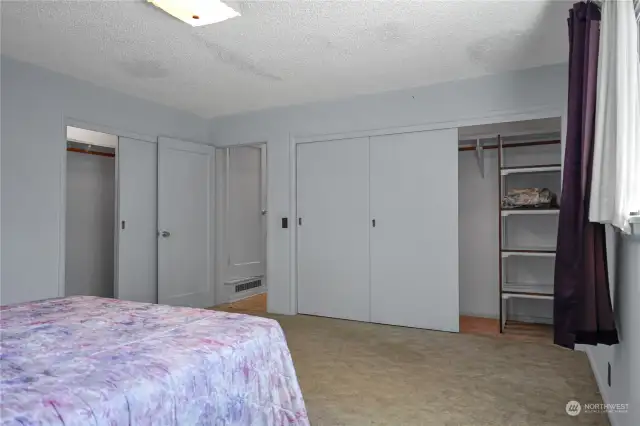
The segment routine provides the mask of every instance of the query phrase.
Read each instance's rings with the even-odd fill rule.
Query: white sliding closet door
[[[308,314],[363,321],[369,321],[369,154],[369,138],[299,144],[297,148],[297,183],[298,239],[298,312]]]
[[[371,170],[371,219],[376,221],[371,230],[371,322],[457,332],[459,327],[458,266],[458,160],[457,129],[448,129],[372,137],[370,146]]]
[[[213,252],[212,247],[213,211],[213,189],[214,149],[210,146],[161,137],[159,141],[158,168],[158,295],[159,303],[173,305],[203,308],[214,305],[213,288]]]
[[[118,142],[117,162],[118,166],[118,217],[116,226],[118,230],[118,251],[117,277],[115,296],[120,299],[152,303],[157,303],[157,143],[121,137]]]

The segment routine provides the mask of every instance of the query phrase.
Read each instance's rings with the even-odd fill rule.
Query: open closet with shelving
[[[546,336],[553,321],[553,286],[555,251],[557,233],[562,162],[560,118],[544,119],[466,127],[459,129],[459,259],[461,327],[464,332],[464,324],[484,324],[485,332],[514,334],[529,333]]]

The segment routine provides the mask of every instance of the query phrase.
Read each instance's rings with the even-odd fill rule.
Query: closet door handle
[[[372,227],[376,227],[376,220],[374,219],[372,219]]]
[[[164,230],[160,232],[160,236],[164,237],[162,238],[167,238],[171,235],[169,231]]]

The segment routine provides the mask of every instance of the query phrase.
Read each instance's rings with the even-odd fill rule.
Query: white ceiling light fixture
[[[151,3],[173,16],[194,27],[218,23],[234,17],[240,16],[240,13],[219,0],[147,0]]]

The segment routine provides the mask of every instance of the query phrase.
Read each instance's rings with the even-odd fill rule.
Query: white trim
[[[502,112],[497,112],[496,115],[475,117],[463,120],[454,120],[428,123],[417,125],[345,132],[315,135],[307,135],[301,134],[290,136],[298,143],[304,143],[325,141],[378,136],[394,134],[418,132],[433,130],[481,125],[499,123],[561,117],[562,112],[556,109],[542,108],[536,108],[528,112],[516,113]]]
[[[67,122],[63,118],[61,132],[61,149],[60,160],[61,168],[60,177],[61,193],[59,210],[60,214],[59,221],[59,240],[58,263],[58,297],[64,297],[66,284],[66,207],[67,189],[66,184],[67,164],[67,147],[66,134]]]
[[[195,142],[178,139],[169,137],[159,136],[158,139],[158,144],[162,143],[166,149],[167,148],[179,151],[187,151],[191,153],[197,153],[207,155],[211,155],[215,147],[211,145],[204,144]]]
[[[290,158],[290,218],[289,222],[290,228],[289,236],[290,244],[290,278],[289,282],[290,286],[290,301],[289,299],[290,314],[294,315],[298,313],[297,288],[297,276],[298,272],[297,255],[297,229],[298,225],[297,206],[297,143],[294,137],[290,133],[290,148],[289,152]]]
[[[114,190],[114,239],[114,268],[113,291],[113,298],[120,299],[119,288],[119,254],[120,232],[120,225],[121,221],[120,212],[120,169],[119,158],[120,136],[116,136],[117,140],[115,148],[115,167]],[[156,192],[157,190],[157,181],[156,183]],[[156,258],[157,256],[157,250],[156,252]]]
[[[354,138],[359,137],[366,137],[452,128],[457,128],[470,126],[560,117],[564,123],[565,110],[547,107],[540,107],[517,112],[509,111],[497,111],[493,114],[484,116],[470,117],[466,119],[427,123],[419,125],[355,131],[320,135],[289,134],[290,146],[289,152],[290,160],[289,176],[290,180],[289,236],[290,244],[289,250],[290,300],[289,306],[290,310],[289,314],[294,315],[298,313],[297,304],[297,191],[297,145],[303,143],[319,142]]]
[[[134,139],[156,143],[157,141],[157,137],[140,134],[123,130],[117,129],[102,125],[90,123],[68,117],[65,117],[65,139],[66,137],[66,126],[70,126],[104,133],[120,137],[124,137]]]

